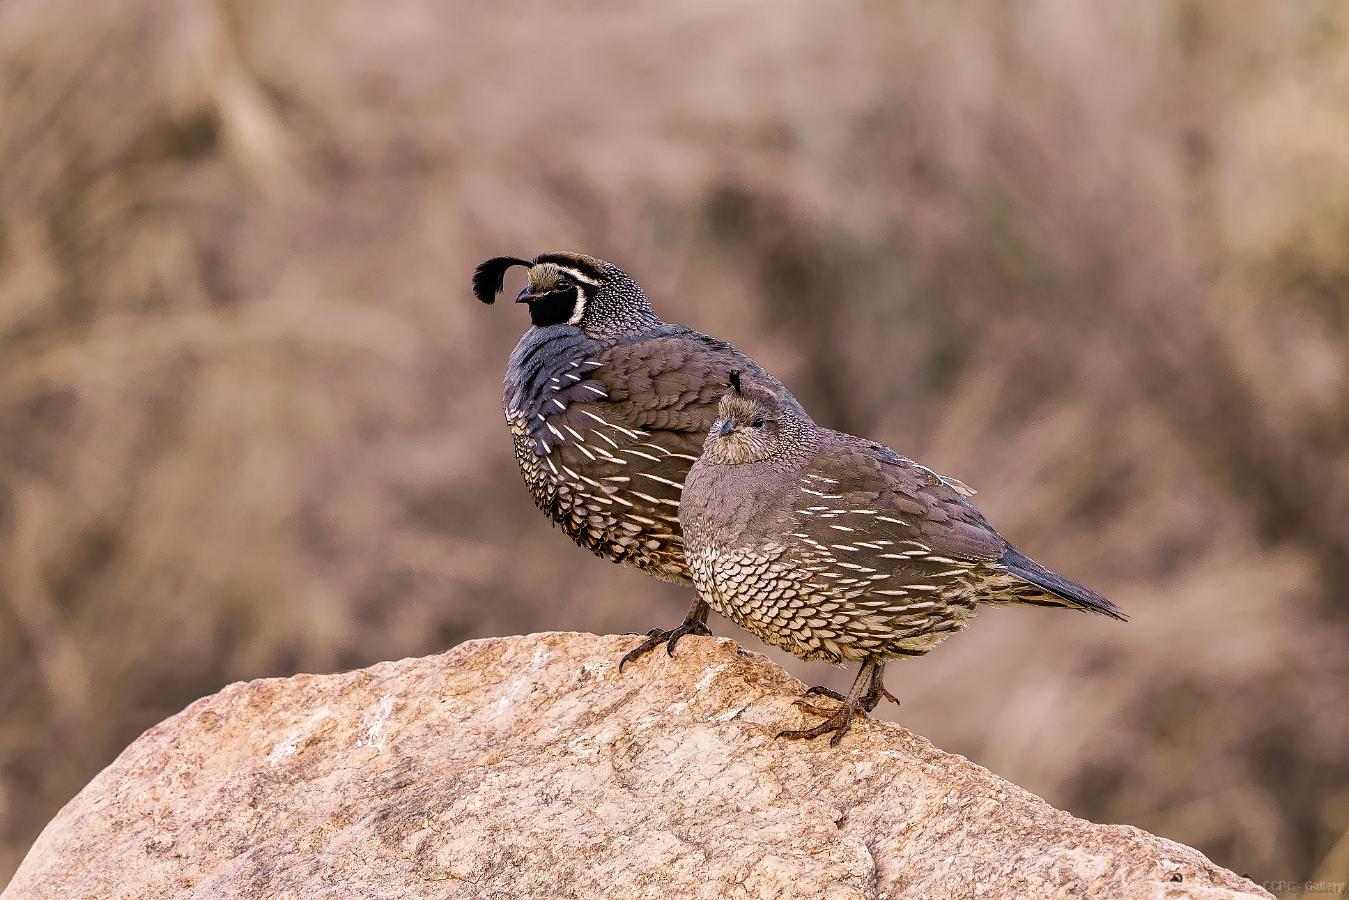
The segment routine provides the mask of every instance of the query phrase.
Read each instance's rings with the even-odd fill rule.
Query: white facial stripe
[[[568,325],[577,325],[581,320],[585,312],[587,301],[586,293],[578,283],[576,290],[577,299],[571,316],[567,321]]]
[[[560,265],[556,268],[576,283],[577,301],[571,317],[567,320],[567,324],[575,326],[580,322],[584,315],[587,303],[587,296],[586,291],[582,289],[581,284],[597,287],[599,282],[575,269]]]
[[[559,271],[564,273],[575,281],[587,284],[593,287],[598,286],[599,282],[588,276],[583,274],[577,270],[565,266],[555,265]]]

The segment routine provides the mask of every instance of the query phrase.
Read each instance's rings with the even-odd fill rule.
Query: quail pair
[[[655,629],[620,662],[620,667],[663,643],[672,654],[679,638],[708,633],[707,615],[712,608],[760,638],[803,658],[862,663],[847,696],[814,687],[806,694],[831,696],[839,705],[831,710],[799,700],[800,708],[822,719],[814,728],[781,732],[783,737],[810,738],[828,734],[837,745],[859,711],[870,712],[888,694],[881,681],[887,659],[922,655],[971,620],[978,602],[1012,602],[1065,607],[1127,618],[1105,597],[1053,573],[1013,549],[968,501],[972,491],[872,441],[819,427],[779,381],[730,344],[660,319],[633,278],[611,263],[578,253],[554,251],[534,258],[498,257],[480,264],[473,276],[475,297],[492,304],[510,267],[525,267],[528,282],[515,299],[528,305],[532,325],[511,354],[504,381],[503,407],[521,471],[537,506],[580,545],[617,563],[633,565],[663,580],[694,585],[698,595],[683,622],[672,630]]]

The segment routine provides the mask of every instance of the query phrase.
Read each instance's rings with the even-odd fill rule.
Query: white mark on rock
[[[495,711],[497,715],[504,714],[514,703],[518,699],[528,692],[531,680],[526,676],[522,675],[517,677],[511,684],[504,695],[498,700]]]
[[[749,708],[749,704],[744,704],[731,707],[722,713],[714,717],[714,721],[723,722],[731,721],[740,715]]]
[[[718,674],[725,668],[725,664],[719,664],[706,669],[694,686],[694,694],[700,693],[707,690]],[[667,711],[676,713],[684,711],[688,706],[692,698],[677,701],[667,707]]]
[[[725,664],[719,664],[706,670],[695,685],[695,692],[701,692],[707,690],[718,674],[725,668]]]
[[[369,746],[382,751],[385,744],[385,738],[384,729],[393,709],[393,698],[386,694],[370,709],[362,716],[362,725],[366,732],[357,742],[356,747]]]
[[[584,738],[574,738],[567,743],[568,749],[573,755],[584,758],[595,754],[598,750],[589,743],[588,739]]]
[[[318,724],[330,715],[330,707],[324,706],[311,715],[305,723],[290,731],[283,740],[276,744],[267,757],[268,763],[274,765],[298,752],[300,742],[315,730]]]

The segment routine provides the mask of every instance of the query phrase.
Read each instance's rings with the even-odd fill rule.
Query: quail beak
[[[515,303],[528,303],[536,299],[536,295],[534,294],[532,285],[526,285],[517,295]]]
[[[735,430],[734,421],[727,419],[720,424],[719,431],[720,436],[725,437]]]

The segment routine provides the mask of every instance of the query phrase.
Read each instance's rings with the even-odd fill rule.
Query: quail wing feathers
[[[616,562],[633,564],[667,581],[689,582],[678,515],[680,494],[689,469],[697,459],[731,369],[752,370],[768,381],[775,381],[733,346],[682,326],[662,324],[642,334],[608,344],[567,325],[530,329],[512,355],[505,380],[504,403],[521,467],[537,505],[581,545]]]

